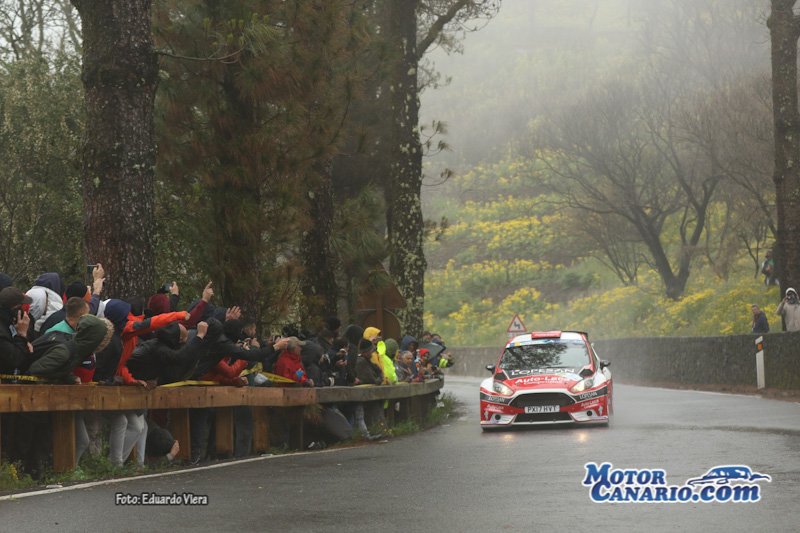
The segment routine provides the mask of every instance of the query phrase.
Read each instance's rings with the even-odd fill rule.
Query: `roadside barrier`
[[[303,424],[302,409],[307,405],[346,402],[365,402],[381,400],[393,400],[400,401],[402,415],[421,421],[435,403],[434,396],[443,386],[442,380],[434,379],[423,383],[401,384],[386,386],[328,387],[320,388],[204,386],[158,387],[150,390],[132,386],[53,385],[9,384],[0,385],[0,413],[52,412],[54,470],[60,472],[75,469],[75,411],[94,410],[106,411],[148,409],[166,409],[170,411],[171,433],[180,443],[180,451],[176,459],[188,459],[191,453],[190,446],[189,408],[214,408],[216,416],[216,447],[219,454],[233,453],[233,406],[253,406],[254,427],[253,450],[258,453],[269,452],[269,428],[270,408],[289,409],[290,431],[290,444],[297,448],[303,448]]]

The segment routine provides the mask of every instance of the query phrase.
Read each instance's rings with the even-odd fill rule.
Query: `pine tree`
[[[84,205],[84,245],[89,263],[102,263],[107,271],[108,296],[148,295],[152,290],[154,279],[154,182],[155,144],[153,120],[154,101],[159,80],[158,58],[153,49],[151,34],[151,0],[71,0],[81,16],[83,35],[83,53],[82,78],[85,94],[87,117],[86,139],[81,154],[81,181]]]
[[[167,63],[160,117],[162,127],[160,168],[165,178],[199,191],[198,209],[191,221],[209,252],[196,267],[205,267],[228,305],[240,305],[246,313],[271,319],[283,314],[296,296],[304,271],[313,276],[334,271],[324,245],[329,238],[330,216],[323,207],[328,202],[330,174],[325,171],[342,137],[348,105],[355,95],[359,74],[345,68],[361,45],[364,33],[357,16],[357,3],[343,1],[299,0],[284,2],[272,0],[229,3],[190,1],[158,4],[156,42],[161,49],[177,58]],[[299,305],[299,313],[307,314],[318,308],[326,313],[335,297],[326,281],[322,305],[313,300]],[[185,57],[214,58],[209,61],[191,61]],[[322,255],[300,254],[322,248]],[[316,239],[299,243],[314,232]]]

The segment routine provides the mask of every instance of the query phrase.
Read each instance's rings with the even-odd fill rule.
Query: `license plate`
[[[550,413],[559,412],[559,406],[529,406],[525,408],[525,413]]]

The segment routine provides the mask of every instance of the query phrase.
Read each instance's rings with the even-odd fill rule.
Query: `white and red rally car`
[[[506,344],[497,364],[485,367],[494,375],[480,384],[481,428],[486,429],[523,425],[597,422],[608,423],[613,410],[612,397],[612,379],[608,361],[599,360],[588,340],[586,332],[550,331],[519,335]]]

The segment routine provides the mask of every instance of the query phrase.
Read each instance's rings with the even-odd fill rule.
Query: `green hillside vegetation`
[[[764,24],[767,1],[734,0],[590,3],[568,0],[543,3],[509,0],[494,23],[465,41],[465,57],[435,57],[437,66],[453,78],[450,87],[425,93],[423,123],[434,117],[446,123],[451,149],[429,159],[426,170],[429,177],[423,195],[426,218],[443,221],[427,242],[425,325],[454,345],[493,345],[502,342],[513,315],[519,314],[528,330],[585,329],[595,338],[734,334],[750,332],[752,302],[764,307],[774,332],[782,328],[777,316],[778,288],[766,288],[757,267],[776,236],[768,34]]]
[[[780,320],[774,312],[778,299],[778,287],[765,288],[762,276],[754,277],[755,263],[743,248],[731,262],[726,279],[721,278],[700,255],[693,265],[693,273],[683,297],[675,301],[666,297],[657,272],[643,266],[636,286],[626,286],[574,237],[577,221],[556,202],[557,198],[543,194],[530,197],[532,163],[519,160],[474,169],[465,175],[452,178],[444,187],[446,191],[431,198],[430,211],[447,214],[448,228],[426,244],[430,264],[426,279],[426,327],[441,334],[452,345],[496,345],[506,339],[506,329],[516,313],[529,330],[573,329],[587,331],[595,338],[749,334],[752,302],[765,309],[773,331],[780,331]],[[666,234],[677,233],[677,216],[667,222]],[[669,238],[673,252],[677,251],[677,240]],[[478,189],[483,200],[475,200]]]

